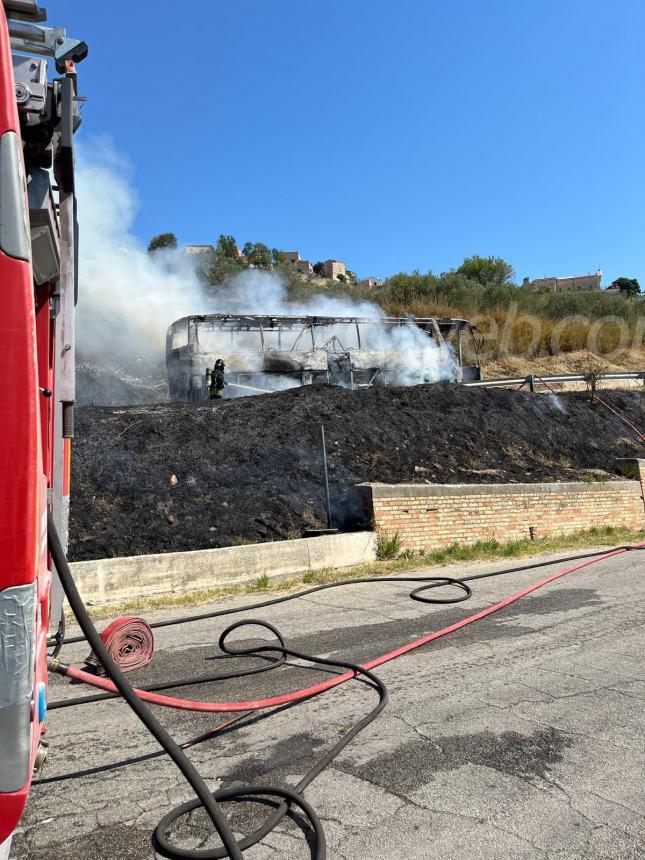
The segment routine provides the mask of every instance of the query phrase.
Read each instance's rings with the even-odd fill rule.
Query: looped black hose
[[[220,647],[228,648],[228,653],[256,656],[263,653],[278,652],[285,658],[289,656],[323,667],[353,671],[357,678],[362,678],[379,693],[379,700],[373,709],[335,744],[305,775],[292,790],[274,786],[243,786],[230,790],[221,790],[214,792],[214,799],[218,802],[244,802],[258,797],[267,798],[282,798],[275,810],[259,828],[241,840],[238,845],[241,850],[245,851],[258,843],[273,830],[289,811],[291,804],[297,805],[309,820],[316,838],[316,852],[313,860],[323,860],[326,855],[324,832],[316,812],[302,797],[302,792],[383,709],[388,702],[388,692],[383,682],[371,672],[356,664],[309,655],[286,647],[280,632],[272,625],[261,620],[252,619],[233,623],[220,636]],[[158,852],[169,858],[184,858],[188,860],[222,860],[228,856],[223,848],[195,851],[174,847],[167,835],[168,830],[183,815],[199,807],[199,800],[194,800],[181,805],[171,811],[161,820],[154,833],[154,846]],[[273,632],[280,644],[255,646],[247,648],[233,649],[224,641],[234,630],[247,625],[261,626]]]
[[[153,845],[156,851],[170,860],[222,860],[227,857],[231,860],[244,860],[243,852],[267,836],[289,811],[292,805],[298,806],[310,823],[316,840],[315,860],[323,860],[326,856],[326,842],[321,822],[314,809],[302,796],[302,792],[329,764],[384,708],[388,699],[387,687],[373,673],[353,663],[316,657],[287,648],[280,632],[272,625],[264,621],[252,620],[237,622],[229,626],[220,637],[220,647],[230,656],[260,656],[266,653],[278,654],[282,662],[288,656],[333,669],[351,670],[356,676],[367,680],[379,695],[379,701],[371,711],[346,734],[311,768],[294,789],[272,786],[244,786],[231,790],[211,792],[204,780],[181,748],[138,697],[123,673],[113,660],[91,620],[76,587],[50,513],[48,519],[48,538],[51,555],[67,598],[85,637],[110,678],[125,701],[178,767],[196,794],[196,798],[170,811],[160,822],[153,834]],[[186,813],[200,807],[204,808],[222,842],[222,847],[206,850],[184,849],[173,845],[167,834],[173,823]],[[238,843],[219,803],[227,801],[241,802],[266,797],[279,799],[279,804],[263,825]],[[248,625],[261,626],[274,634],[278,644],[249,647],[227,645],[226,639],[236,629]]]
[[[409,596],[412,599],[420,602],[432,604],[452,604],[464,601],[468,599],[472,596],[472,589],[462,580],[449,577],[443,577],[439,578],[433,578],[434,581],[428,583],[412,591]],[[425,596],[421,596],[424,591],[447,585],[454,586],[463,591],[463,594],[450,598],[430,598]]]
[[[244,647],[240,645],[236,646],[227,645],[226,641],[231,633],[240,628],[250,626],[257,626],[269,630],[276,638],[281,646],[280,657],[282,663],[285,659],[286,644],[283,637],[277,628],[271,624],[262,620],[248,619],[244,619],[229,625],[221,634],[218,641],[218,647],[225,653],[231,656],[254,656],[258,654],[258,648],[254,646]]]
[[[235,802],[252,801],[256,798],[278,797],[281,801],[279,809],[284,809],[283,817],[290,805],[298,806],[310,822],[314,832],[316,847],[315,860],[323,860],[326,856],[326,840],[321,821],[312,806],[296,791],[274,786],[250,786],[239,789],[219,790],[213,794],[218,802]],[[176,848],[165,835],[177,819],[200,807],[200,801],[196,799],[178,806],[166,815],[159,823],[154,833],[153,844],[158,853],[171,858],[212,860],[228,857],[219,849],[200,851]],[[260,838],[246,845],[247,840],[240,841],[240,847],[244,850],[257,842]]]
[[[129,706],[152,735],[166,751],[182,773],[199,799],[224,845],[227,856],[234,860],[245,860],[228,822],[204,780],[184,752],[136,694],[125,676],[112,658],[94,626],[77,589],[55,526],[52,515],[48,511],[48,542],[52,558],[67,598],[85,637],[110,678]]]

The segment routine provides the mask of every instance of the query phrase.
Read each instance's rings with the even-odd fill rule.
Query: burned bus
[[[335,384],[353,389],[374,386],[410,385],[441,381],[467,381],[481,379],[478,341],[474,327],[467,320],[453,318],[288,316],[278,315],[211,314],[187,316],[174,322],[167,331],[166,358],[171,401],[197,402],[209,400],[209,382],[216,360],[224,361],[224,397],[235,397],[312,384]]]

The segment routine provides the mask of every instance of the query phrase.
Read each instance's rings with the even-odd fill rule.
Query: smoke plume
[[[375,304],[345,296],[314,294],[305,302],[289,302],[283,281],[277,273],[251,269],[245,270],[217,289],[207,293],[199,279],[193,260],[180,251],[162,251],[150,256],[132,232],[138,204],[130,179],[130,167],[107,141],[96,141],[79,149],[77,182],[81,236],[80,251],[80,276],[77,331],[79,355],[85,359],[107,368],[125,367],[138,360],[160,365],[164,357],[165,333],[171,322],[191,314],[226,313],[276,315],[356,316],[376,321],[383,317],[383,310]],[[407,385],[455,378],[457,369],[450,351],[440,350],[413,322],[391,329],[376,325],[364,328],[361,346],[364,350],[384,352],[389,384]],[[260,390],[274,390],[298,384],[288,376],[261,373],[261,359],[248,354],[249,369],[261,374]],[[328,333],[347,349],[356,350],[354,326],[336,326]],[[239,338],[237,348],[250,352],[259,348]],[[169,229],[172,229],[172,209],[168,210]],[[239,389],[239,395],[253,392]]]
[[[173,320],[188,314],[208,312],[208,303],[195,272],[183,254],[171,251],[150,256],[133,234],[132,227],[138,204],[130,182],[130,167],[108,142],[95,142],[91,148],[81,146],[78,158],[77,183],[80,237],[79,292],[77,324],[78,349],[82,355],[111,367],[126,359],[163,359],[164,332]]]
[[[388,385],[412,385],[443,380],[455,380],[458,369],[452,351],[439,349],[431,338],[411,321],[406,325],[387,327],[377,324],[385,316],[383,310],[374,303],[355,299],[348,295],[326,295],[321,291],[313,294],[305,301],[295,302],[288,299],[283,279],[276,273],[249,268],[237,275],[216,291],[213,301],[216,313],[334,317],[358,317],[375,323],[362,325],[360,347],[367,357],[370,352],[380,352],[379,361],[387,372]],[[325,331],[325,337],[337,337],[339,346],[352,351],[359,351],[355,326],[339,323]],[[299,384],[294,379],[276,374],[265,375],[263,381],[256,383],[272,390],[287,388]],[[231,351],[225,334],[218,340],[212,333],[200,341],[213,353]],[[242,334],[236,341],[243,350],[258,349],[256,337]],[[259,371],[260,357],[255,368],[249,355],[248,371]]]

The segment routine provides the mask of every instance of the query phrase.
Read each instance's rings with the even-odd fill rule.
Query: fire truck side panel
[[[30,246],[26,188],[9,41],[5,16],[0,11],[0,283],[2,287],[2,313],[0,317],[0,351],[3,375],[3,400],[0,418],[0,625],[3,633],[0,643],[0,845],[15,828],[26,802],[32,766],[40,735],[34,728],[43,716],[45,651],[37,660],[36,651],[44,646],[46,631],[36,634],[42,619],[42,595],[47,585],[45,570],[41,570],[45,580],[37,582],[38,571],[46,556],[44,552],[43,515],[45,506],[40,439],[40,423],[33,280],[30,261]]]

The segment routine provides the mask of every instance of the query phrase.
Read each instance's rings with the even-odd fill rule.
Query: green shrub
[[[383,560],[394,559],[398,557],[402,547],[402,542],[398,532],[394,536],[390,537],[384,534],[379,534],[377,538],[376,555],[379,560]]]

